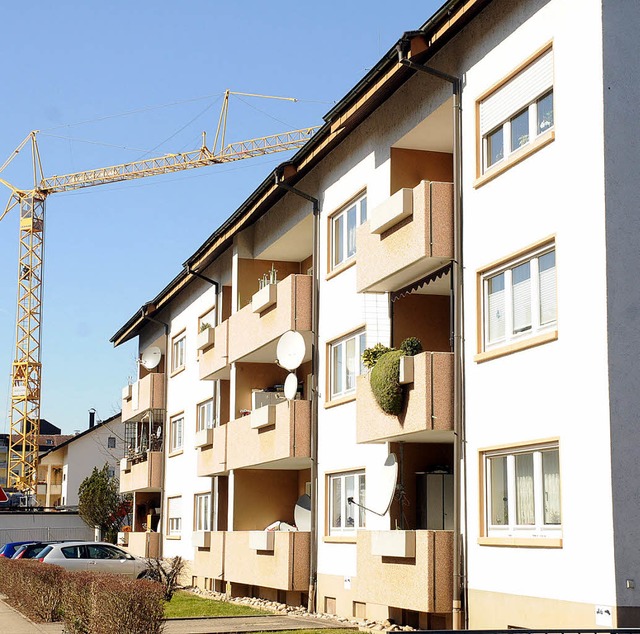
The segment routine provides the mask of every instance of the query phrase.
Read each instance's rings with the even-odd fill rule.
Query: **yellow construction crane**
[[[0,177],[0,182],[11,190],[10,198],[0,220],[16,207],[20,209],[15,357],[12,366],[11,389],[11,425],[9,445],[8,485],[26,491],[36,492],[39,440],[42,365],[40,345],[42,308],[45,206],[46,198],[51,194],[224,163],[300,148],[318,128],[311,127],[224,145],[230,94],[295,101],[291,98],[225,91],[214,142],[212,149],[207,148],[205,132],[200,149],[58,176],[44,177],[37,141],[37,131],[31,132],[22,142],[0,168],[0,174],[27,144],[31,143],[34,183],[32,189],[18,189]]]

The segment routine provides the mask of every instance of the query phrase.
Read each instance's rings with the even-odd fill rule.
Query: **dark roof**
[[[178,293],[196,278],[188,270],[201,272],[232,244],[233,236],[239,231],[253,224],[285,195],[285,190],[275,185],[277,176],[282,175],[289,184],[295,184],[350,134],[361,123],[416,72],[398,63],[398,46],[411,48],[411,60],[423,62],[430,58],[467,25],[491,0],[447,0],[418,30],[405,32],[381,59],[324,117],[325,123],[292,158],[276,167],[233,214],[216,229],[184,264],[181,272],[152,300],[142,305],[109,340],[116,346],[137,336],[145,323],[145,315],[154,316]]]

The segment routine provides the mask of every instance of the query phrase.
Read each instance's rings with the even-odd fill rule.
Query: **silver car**
[[[110,543],[92,542],[66,542],[47,545],[37,556],[37,560],[44,563],[55,564],[69,570],[95,571],[126,575],[135,578],[150,578],[146,560],[135,556]]]

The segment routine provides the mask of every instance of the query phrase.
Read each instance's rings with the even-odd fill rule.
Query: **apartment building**
[[[274,171],[184,265],[183,270],[112,337],[115,345],[137,337],[142,361],[138,382],[126,388],[122,419],[135,427],[134,452],[122,462],[121,482],[136,499],[136,530],[144,550],[152,539],[164,555],[182,554],[191,561],[191,581],[204,587],[310,605],[314,609],[341,615],[391,619],[423,628],[618,627],[638,625],[639,511],[635,494],[640,468],[635,452],[637,399],[638,242],[635,127],[638,3],[602,0],[450,0],[418,30],[406,32],[378,63],[325,117],[325,124],[304,148]],[[397,347],[407,337],[418,337],[423,347],[403,374],[401,414],[388,415],[379,408],[360,355],[375,343]],[[288,373],[277,360],[277,343],[287,331],[297,331],[305,342],[294,399],[281,397]],[[395,462],[398,480],[389,500],[386,473]],[[296,526],[297,509],[307,504],[311,513]]]

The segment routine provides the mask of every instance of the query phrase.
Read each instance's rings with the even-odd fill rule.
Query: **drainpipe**
[[[143,319],[162,326],[167,340],[167,347],[169,344],[169,336],[170,326],[165,322],[155,319],[148,314],[148,305],[145,305],[140,312]],[[162,527],[164,508],[164,481],[166,457],[166,447],[167,443],[163,442],[163,472],[162,487],[160,503],[160,529]],[[165,419],[163,422],[163,434],[166,438],[167,419],[166,410],[166,401],[168,393],[168,368],[165,367],[164,391],[165,401]],[[163,542],[161,538],[159,545],[159,549],[158,558],[161,558],[163,554]],[[147,555],[149,548],[149,536],[147,536]],[[165,352],[165,361],[167,356]]]
[[[454,255],[452,263],[453,316],[452,325],[452,338],[454,358],[454,519],[453,542],[453,576],[452,629],[462,629],[467,627],[466,600],[463,608],[463,600],[466,589],[466,555],[466,529],[463,538],[461,528],[462,495],[467,496],[461,487],[466,480],[466,467],[463,478],[462,470],[465,463],[464,449],[465,437],[463,352],[463,270],[462,256],[462,147],[461,124],[461,100],[462,82],[460,78],[421,64],[416,63],[406,57],[406,45],[410,43],[405,38],[397,47],[399,63],[413,70],[431,75],[451,83],[453,91],[453,119],[454,129],[453,150],[454,192]]]
[[[319,224],[320,220],[318,199],[282,181],[282,175],[276,174],[276,185],[312,203],[313,207],[312,257],[313,267],[312,294],[312,332],[313,336],[312,351],[312,394],[310,448],[311,454],[311,500],[310,563],[308,602],[308,611],[313,614],[316,610],[317,572],[317,491],[318,469],[317,463],[318,451],[318,406],[319,336],[318,332],[319,318]]]

